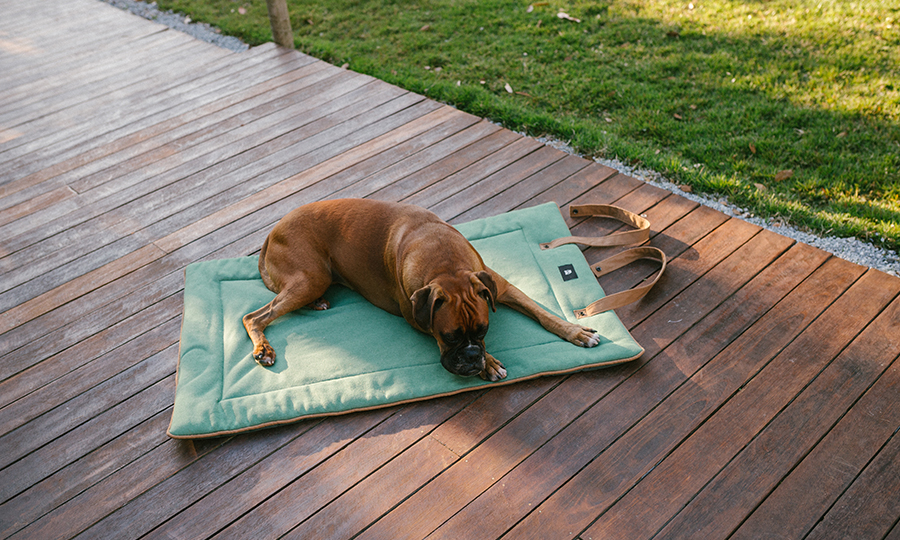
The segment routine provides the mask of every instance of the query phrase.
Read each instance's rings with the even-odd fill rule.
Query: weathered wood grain
[[[900,279],[853,265],[612,170],[391,85],[270,44],[233,54],[94,0],[47,0],[35,3],[0,0],[0,66],[5,90],[0,93],[0,538],[219,538],[277,536],[291,538],[474,538],[825,537],[900,538],[898,480]],[[574,235],[601,236],[624,229],[617,221],[569,217],[568,204],[610,203],[641,214],[651,221],[650,244],[666,251],[671,265],[650,295],[616,313],[646,352],[639,360],[609,369],[544,378],[449,397],[202,441],[175,441],[165,435],[173,401],[186,265],[194,262],[255,254],[276,220],[298,205],[335,197],[366,197],[419,204],[456,223],[555,201]],[[599,279],[607,293],[633,287],[657,272],[656,264],[641,261]],[[588,263],[599,262],[622,248],[582,248]]]

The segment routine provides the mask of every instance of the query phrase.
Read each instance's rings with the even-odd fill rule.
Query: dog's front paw
[[[485,355],[485,369],[478,375],[483,379],[487,381],[494,382],[503,379],[507,377],[507,372],[503,364],[487,353]]]
[[[591,348],[599,345],[601,339],[598,333],[592,329],[584,327],[577,327],[573,337],[568,340],[572,343],[586,348]]]
[[[269,343],[265,343],[254,349],[253,359],[260,365],[264,367],[271,367],[275,361],[275,352]]]

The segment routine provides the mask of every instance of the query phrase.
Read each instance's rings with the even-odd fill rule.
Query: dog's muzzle
[[[471,377],[480,374],[485,368],[485,351],[484,347],[477,344],[469,344],[446,351],[441,356],[441,362],[445,369],[452,373],[464,377]]]

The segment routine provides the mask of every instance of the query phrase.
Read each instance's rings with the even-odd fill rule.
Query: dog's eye
[[[442,338],[446,345],[455,345],[461,343],[462,339],[462,335],[459,333],[452,334],[442,334]]]
[[[486,335],[489,327],[483,326],[479,327],[475,330],[474,335],[477,339],[483,339]]]

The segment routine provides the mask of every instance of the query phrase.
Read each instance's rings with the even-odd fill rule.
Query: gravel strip
[[[156,2],[148,3],[132,0],[100,0],[106,3],[125,10],[149,20],[157,22],[176,30],[186,33],[198,39],[233,51],[240,52],[247,50],[249,46],[236,37],[222,35],[220,30],[205,23],[193,23],[189,16],[159,9]]]
[[[620,172],[722,212],[727,215],[739,218],[771,231],[821,249],[845,260],[882,271],[900,278],[900,257],[897,252],[881,248],[854,238],[822,237],[783,224],[776,220],[766,219],[755,216],[747,210],[730,203],[724,198],[714,198],[682,191],[679,186],[669,181],[657,172],[631,167],[617,160],[595,159],[597,163],[613,168]],[[538,138],[540,142],[571,154],[578,155],[573,149],[566,144],[550,138]]]

